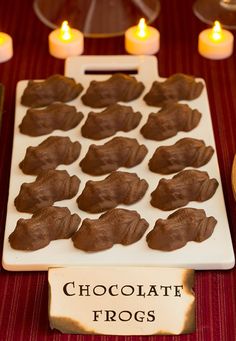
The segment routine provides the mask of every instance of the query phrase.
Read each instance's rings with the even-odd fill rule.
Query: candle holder
[[[215,21],[214,26],[210,28],[204,30],[199,34],[198,41],[198,50],[200,54],[204,57],[209,59],[218,60],[227,58],[231,56],[233,52],[234,37],[232,33],[226,29],[222,29],[219,21]]]
[[[130,27],[137,24],[137,23],[141,17],[145,18],[146,22],[150,23],[154,21],[158,15],[160,10],[160,0],[85,0],[34,0],[34,10],[39,19],[47,26],[53,29],[60,27],[61,23],[66,19],[70,24],[70,26],[79,30],[83,33],[85,37],[103,37],[116,36],[124,34],[125,30]]]
[[[231,29],[236,29],[236,0],[198,0],[194,3],[193,8],[193,10],[196,16],[202,21],[209,24],[213,24],[215,20],[219,20],[221,23],[223,27]]]

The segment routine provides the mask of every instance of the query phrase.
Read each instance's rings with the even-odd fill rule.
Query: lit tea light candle
[[[57,58],[64,59],[70,56],[79,55],[83,53],[84,47],[84,38],[82,33],[78,30],[69,27],[68,22],[66,21],[65,20],[62,24],[61,28],[59,28],[55,30],[50,33],[48,38],[49,40],[49,51],[51,55]]]
[[[154,54],[158,52],[160,47],[160,35],[159,31],[155,28],[151,26],[146,25],[145,18],[141,18],[137,26],[130,27],[125,33],[125,48],[128,53],[136,55],[149,55]]]
[[[8,34],[1,32],[0,33],[0,63],[3,62],[5,62],[12,58],[13,54],[13,45],[11,36],[8,35]]]
[[[198,41],[198,50],[201,55],[209,59],[224,59],[231,56],[233,52],[233,48],[234,40],[233,34],[229,31],[221,28],[219,21],[215,21],[213,28],[208,29],[204,30],[199,34]]]

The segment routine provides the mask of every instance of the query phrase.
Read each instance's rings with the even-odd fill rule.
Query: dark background
[[[220,61],[213,61],[202,58],[197,51],[197,40],[199,32],[208,26],[199,21],[194,15],[192,9],[193,1],[185,0],[162,0],[161,5],[161,13],[153,25],[159,29],[161,37],[161,48],[158,54],[159,72],[162,77],[167,77],[176,72],[181,72],[201,77],[206,80],[221,175],[227,211],[234,247],[236,239],[236,204],[233,198],[231,186],[231,169],[234,155],[236,151],[236,47],[234,54],[230,58]],[[0,246],[3,240],[8,192],[14,118],[15,89],[18,81],[24,79],[44,79],[53,73],[64,73],[64,62],[51,57],[48,52],[47,40],[50,29],[44,26],[34,14],[31,1],[27,0],[0,0],[0,30],[11,35],[14,41],[14,56],[10,61],[0,64],[0,82],[5,85],[5,98],[0,139]],[[85,336],[63,335],[56,331],[51,331],[49,327],[47,307],[48,301],[47,272],[15,273],[1,270],[0,279],[0,340],[111,340],[140,340],[142,337]],[[232,341],[236,339],[236,270],[224,271],[196,271],[195,288],[197,303],[196,333],[190,335],[176,336],[157,336],[143,337],[146,340],[193,340]],[[122,37],[99,39],[85,39],[85,49],[84,54],[91,55],[125,54],[124,45],[124,38]]]

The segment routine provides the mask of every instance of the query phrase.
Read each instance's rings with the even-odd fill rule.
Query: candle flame
[[[63,21],[63,22],[60,29],[60,33],[61,39],[66,41],[71,39],[71,29],[69,25],[68,26],[68,21]]]
[[[137,35],[142,38],[146,36],[147,34],[147,26],[144,18],[141,18],[138,25]]]
[[[3,44],[4,43],[4,39],[1,35],[0,37],[0,44]]]
[[[222,35],[222,30],[221,25],[219,21],[215,21],[214,24],[213,28],[212,29],[212,36],[213,40],[217,40],[221,39]]]

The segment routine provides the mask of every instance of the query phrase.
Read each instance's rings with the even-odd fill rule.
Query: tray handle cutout
[[[82,77],[86,77],[90,78],[95,75],[98,77],[104,77],[104,75],[108,75],[116,73],[123,73],[127,74],[136,75],[145,78],[150,78],[150,75],[156,79],[158,75],[157,59],[153,56],[131,56],[122,55],[118,56],[75,56],[67,58],[65,62],[65,74],[66,76],[75,78],[79,80]]]
[[[108,75],[118,73],[122,73],[131,75],[136,74],[138,74],[138,70],[136,69],[123,69],[119,70],[115,69],[110,70],[99,70],[89,69],[85,69],[84,72],[85,75]]]

